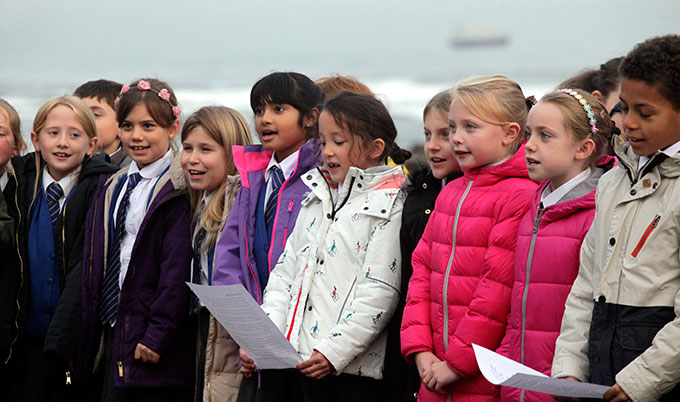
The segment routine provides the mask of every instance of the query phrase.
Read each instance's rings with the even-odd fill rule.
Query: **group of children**
[[[157,79],[139,79],[126,86],[103,80],[87,82],[71,95],[51,99],[37,111],[30,137],[35,152],[24,155],[18,113],[0,99],[0,256],[0,352],[3,388],[11,401],[451,401],[550,401],[551,395],[492,385],[481,376],[471,345],[476,343],[551,376],[612,386],[603,397],[613,401],[674,400],[680,378],[679,340],[680,258],[680,36],[670,35],[639,43],[625,58],[615,59],[536,101],[505,76],[473,77],[431,98],[423,113],[426,167],[404,174],[409,153],[396,144],[397,131],[386,107],[361,82],[338,76],[314,82],[300,73],[271,73],[252,87],[250,102],[259,143],[253,146],[247,120],[233,108],[204,106],[181,123],[181,110],[171,86]],[[261,370],[184,284],[243,285],[304,360],[293,370]],[[620,125],[609,116],[621,112]]]

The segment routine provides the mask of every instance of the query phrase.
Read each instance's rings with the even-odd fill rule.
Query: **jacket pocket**
[[[636,258],[647,240],[653,231],[657,226],[660,220],[660,216],[658,213],[644,232],[638,243],[631,254],[632,256]]]
[[[631,322],[624,325],[619,324],[616,331],[612,353],[612,365],[613,373],[617,373],[638,357],[650,347],[654,338],[660,329],[664,327],[665,323],[647,322]]]

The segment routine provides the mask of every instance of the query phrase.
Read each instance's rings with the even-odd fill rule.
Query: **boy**
[[[114,104],[115,99],[119,95],[122,85],[116,82],[100,79],[101,80],[89,81],[81,85],[74,91],[74,95],[82,99],[91,109],[95,117],[99,141],[102,147],[102,150],[110,156],[112,164],[121,167],[126,167],[130,164],[131,160],[121,146],[120,135]]]
[[[582,246],[580,271],[568,299],[552,367],[552,376],[613,386],[605,393],[604,398],[611,401],[631,401],[680,400],[680,337],[680,179],[680,43],[680,35],[669,35],[650,39],[635,46],[620,65],[622,79],[620,97],[622,104],[624,133],[628,143],[613,142],[619,164],[601,178],[597,189],[595,218]]]

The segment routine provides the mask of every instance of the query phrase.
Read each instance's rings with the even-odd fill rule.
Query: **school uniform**
[[[14,311],[14,335],[9,348],[11,373],[14,377],[10,393],[10,400],[31,401],[71,399],[68,395],[73,391],[68,385],[70,374],[67,364],[75,354],[77,338],[73,336],[79,325],[79,307],[71,308],[67,315],[62,315],[58,308],[62,303],[72,305],[69,298],[80,296],[71,292],[74,282],[80,282],[79,265],[82,257],[83,223],[92,198],[98,187],[116,169],[107,163],[104,155],[96,155],[70,174],[58,181],[52,179],[46,168],[36,171],[35,154],[31,153],[22,157],[13,157],[12,162],[17,180],[18,236],[20,262],[9,277],[17,283],[13,296],[17,307]],[[53,326],[60,335],[53,338],[50,334]],[[54,191],[53,184],[59,184],[59,189]]]
[[[186,184],[178,157],[173,159],[173,153],[169,151],[163,157],[141,169],[133,162],[128,170],[121,170],[110,179],[98,194],[86,223],[82,287],[83,297],[83,318],[78,359],[76,365],[77,375],[86,378],[91,372],[101,370],[104,374],[103,401],[190,400],[194,382],[195,330],[189,315],[189,290],[184,282],[190,279],[191,252],[191,210],[186,192]],[[134,360],[134,352],[139,342],[159,354],[161,359],[155,364]]]

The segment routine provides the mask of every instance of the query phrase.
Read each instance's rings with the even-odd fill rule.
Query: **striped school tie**
[[[120,251],[121,241],[125,234],[125,224],[130,194],[141,178],[139,172],[128,176],[128,185],[119,205],[115,225],[115,230],[113,240],[109,250],[107,269],[104,278],[100,314],[101,320],[103,324],[109,323],[113,325],[118,308],[120,290],[119,283],[120,270],[121,266]]]
[[[64,194],[62,187],[56,182],[52,182],[52,183],[48,185],[46,192],[48,209],[51,219],[53,231],[57,232],[57,224],[60,212],[60,208],[59,201]]]
[[[277,205],[280,188],[282,184],[285,180],[282,170],[276,166],[271,167],[272,177],[272,191],[266,205],[265,212],[265,224],[269,227],[271,222],[275,216]]]
[[[201,258],[201,247],[206,236],[207,232],[204,228],[200,228],[196,235],[194,242],[193,268],[192,277],[192,284],[200,284],[201,282],[202,269]],[[199,305],[199,301],[196,295],[192,291],[191,295],[190,306],[190,314],[193,314],[198,309]],[[199,220],[200,223],[200,217]]]

